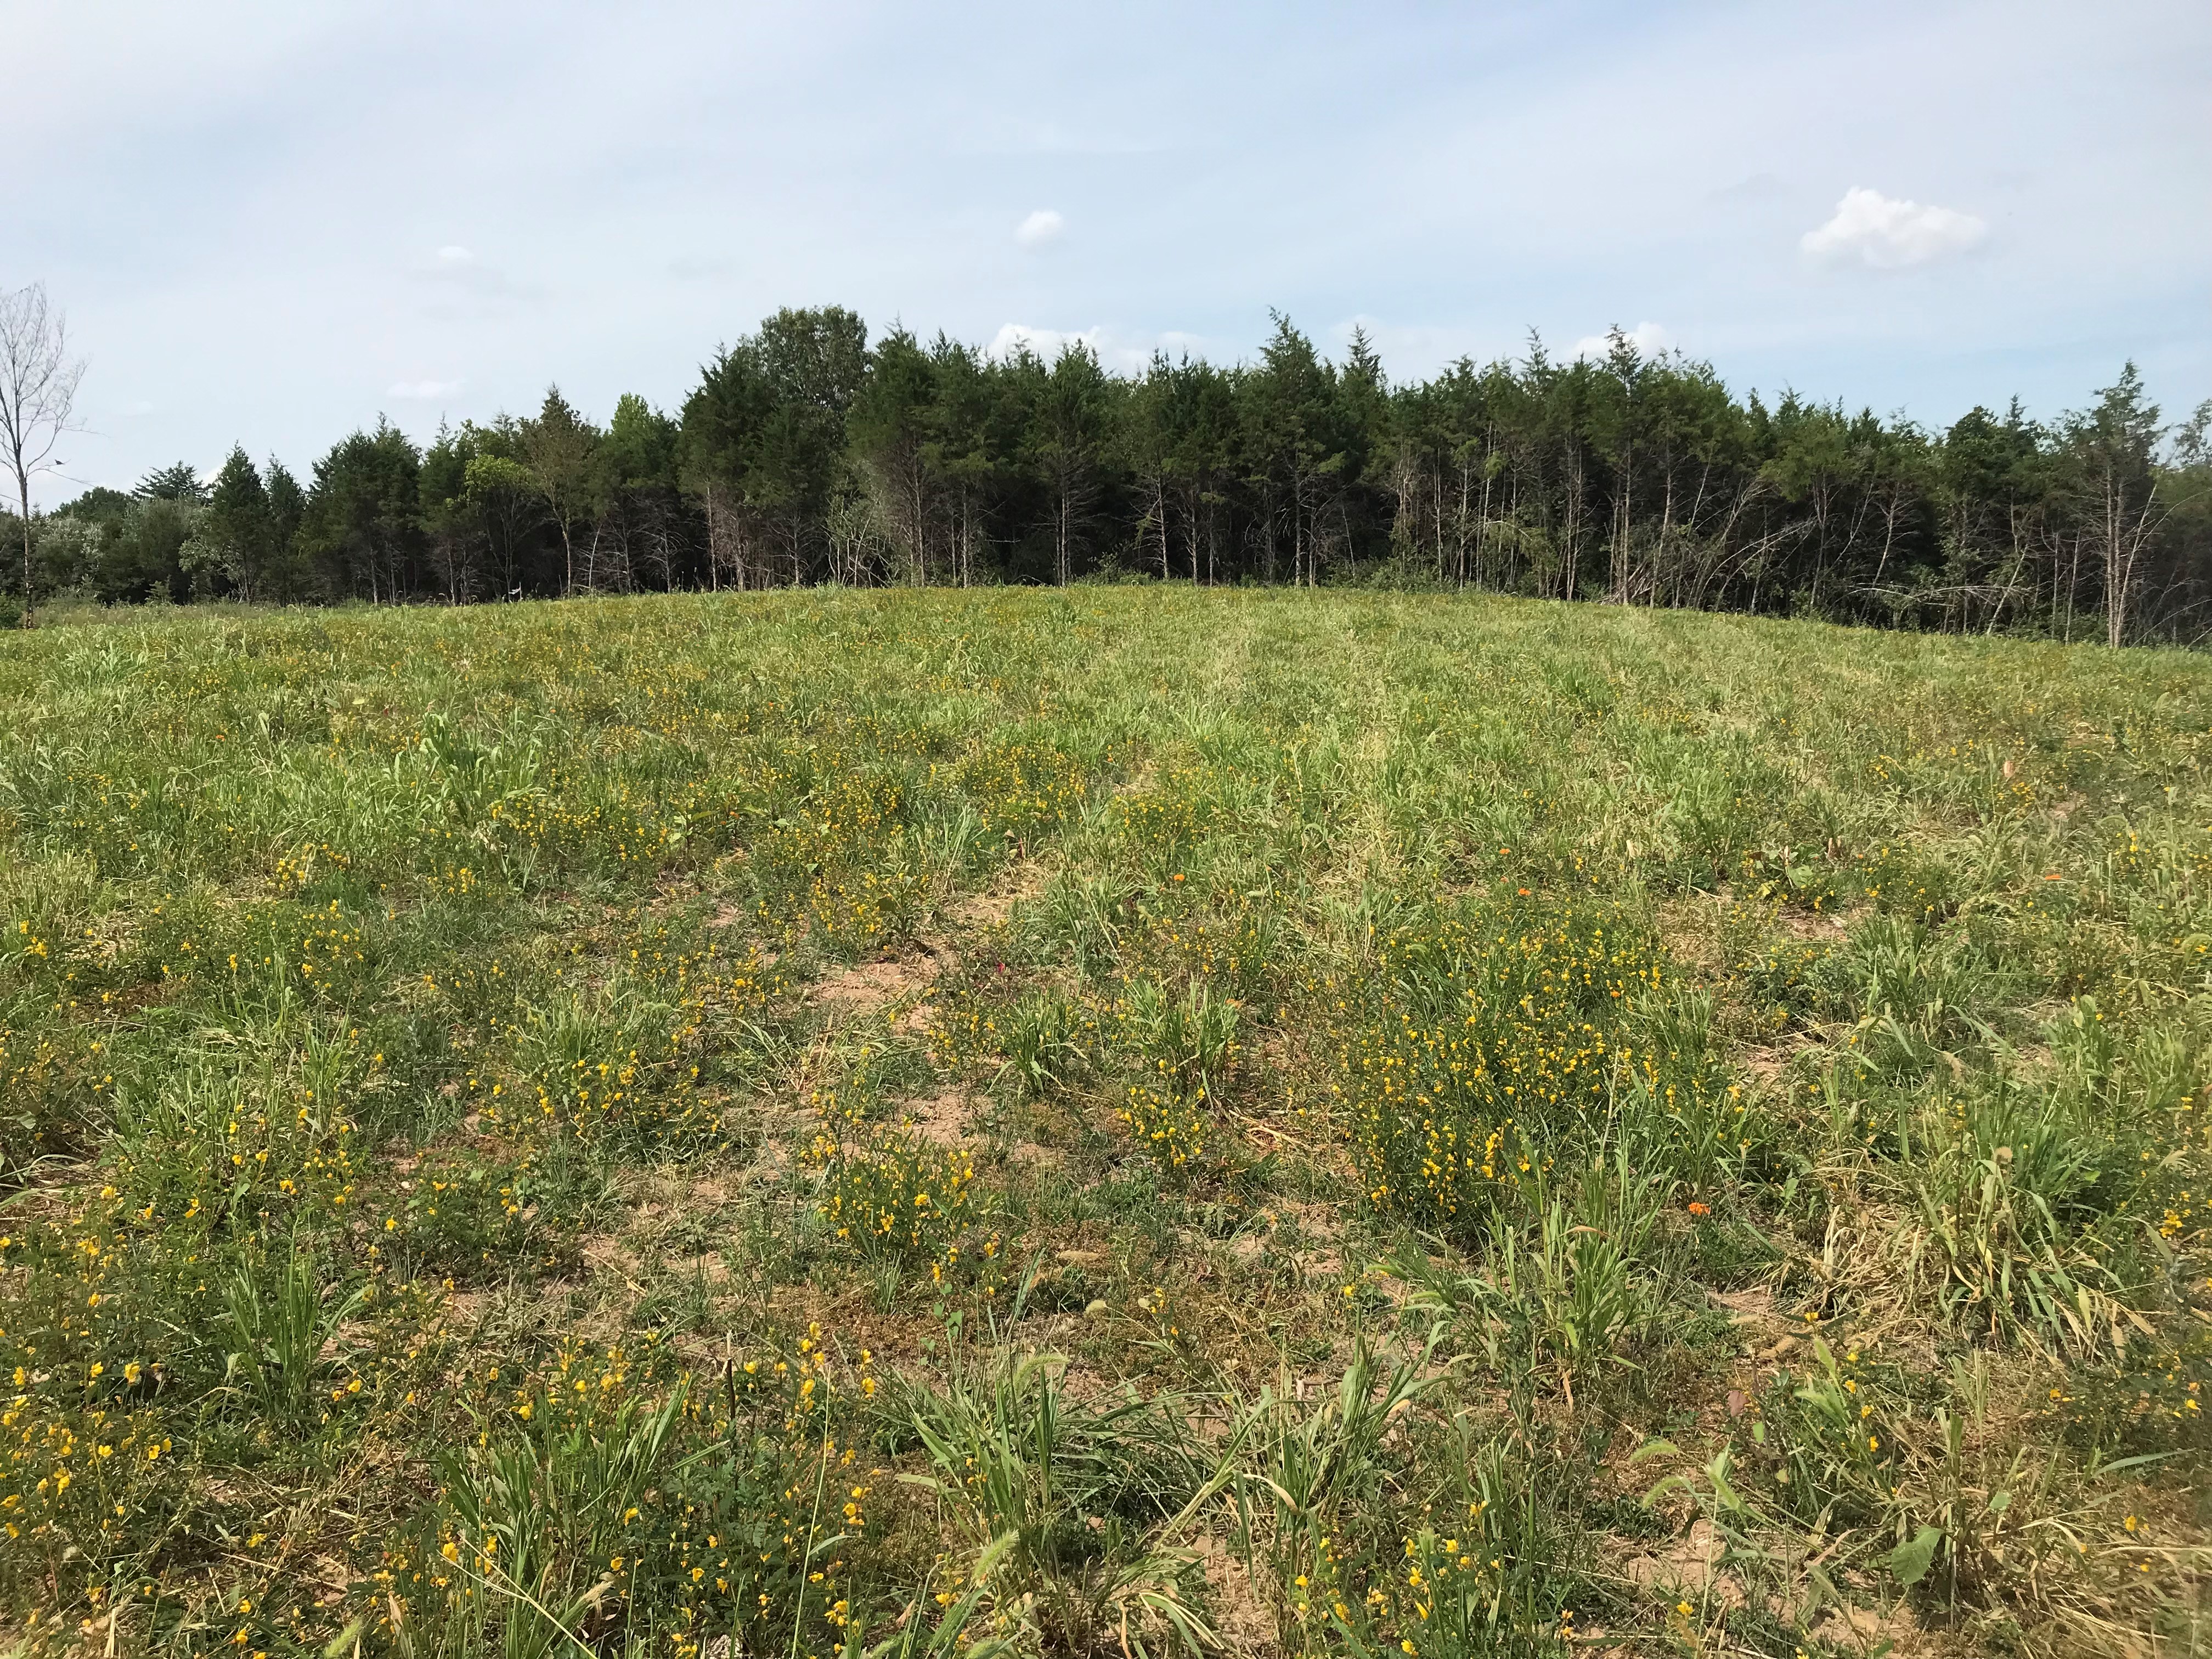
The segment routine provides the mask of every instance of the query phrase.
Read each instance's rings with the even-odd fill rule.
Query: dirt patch
[[[1701,971],[1717,973],[1726,966],[1717,937],[1721,910],[1711,898],[1687,898],[1662,902],[1656,908],[1656,919],[1662,940],[1669,954],[1678,962]]]
[[[726,1174],[703,1174],[688,1182],[688,1195],[694,1206],[712,1211],[732,1200],[737,1194],[737,1180]]]
[[[1863,1607],[1837,1607],[1814,1629],[1814,1635],[1822,1642],[1844,1652],[1867,1654],[1881,1652],[1903,1656],[1918,1650],[1921,1629],[1911,1613],[1902,1608],[1887,1614]]]
[[[1253,1232],[1239,1233],[1228,1240],[1225,1247],[1227,1255],[1234,1263],[1247,1267],[1258,1261],[1266,1252],[1269,1241],[1265,1236]]]
[[[167,994],[168,988],[163,981],[153,981],[135,985],[103,995],[103,1011],[120,1014],[132,1013],[162,1001]]]
[[[1770,1091],[1781,1089],[1789,1069],[1796,1056],[1808,1044],[1802,1040],[1766,1045],[1745,1051],[1741,1057],[1741,1068],[1759,1089]]]
[[[977,1103],[966,1091],[955,1087],[908,1103],[901,1109],[902,1121],[921,1139],[937,1146],[951,1147],[967,1139]]]
[[[947,914],[949,921],[963,929],[983,929],[1001,927],[1007,920],[1016,905],[1042,890],[1048,878],[1042,866],[1035,860],[1022,859],[1000,870],[985,889],[958,902]]]
[[[1739,1325],[1759,1328],[1771,1322],[1787,1322],[1788,1316],[1776,1310],[1771,1285],[1760,1285],[1736,1291],[1706,1292],[1711,1301],[1729,1312]]]
[[[1642,1592],[1705,1595],[1709,1593],[1731,1610],[1745,1604],[1742,1585],[1719,1570],[1724,1545],[1711,1523],[1702,1518],[1694,1522],[1687,1533],[1658,1550],[1631,1555],[1623,1564],[1622,1572],[1626,1580]]]
[[[1725,1396],[1711,1409],[1717,1425],[1725,1428],[1723,1419],[1732,1420],[1744,1416],[1761,1389],[1761,1369],[1780,1363],[1804,1346],[1803,1328],[1790,1313],[1777,1307],[1772,1286],[1762,1285],[1730,1291],[1706,1291],[1709,1302],[1731,1315],[1747,1364],[1732,1368]]]
[[[728,1282],[732,1276],[727,1260],[717,1251],[679,1260],[673,1265],[684,1278],[702,1279],[710,1289],[720,1289]]]
[[[481,1328],[490,1297],[490,1292],[479,1289],[455,1289],[447,1291],[444,1310],[431,1321],[431,1328],[451,1332],[472,1331]]]
[[[1068,1165],[1068,1155],[1060,1148],[1026,1140],[1017,1143],[1006,1150],[1012,1164],[1038,1173],[1064,1170]]]
[[[1296,1134],[1269,1121],[1241,1113],[1228,1114],[1237,1123],[1246,1141],[1262,1155],[1280,1151],[1292,1151],[1315,1158],[1322,1156],[1324,1149],[1304,1124],[1298,1127],[1306,1133]]]
[[[708,925],[712,928],[724,929],[738,926],[748,920],[748,913],[735,905],[725,903],[718,907]]]
[[[935,979],[939,965],[933,956],[888,960],[874,960],[854,963],[822,979],[811,989],[810,1000],[844,1012],[860,1015],[921,994]]]
[[[1194,1540],[1205,1577],[1208,1607],[1215,1630],[1230,1652],[1255,1653],[1278,1651],[1276,1622],[1244,1560],[1225,1540],[1204,1535]]]
[[[793,1162],[790,1150],[782,1139],[774,1135],[764,1135],[758,1145],[753,1161],[741,1172],[739,1179],[744,1184],[779,1186],[792,1170]]]
[[[613,1273],[627,1280],[634,1280],[641,1267],[640,1258],[621,1241],[610,1235],[583,1240],[579,1252],[585,1262],[594,1270]]]
[[[1848,931],[1844,919],[1832,914],[1784,908],[1777,919],[1781,929],[1791,938],[1802,941],[1835,944],[1845,938]]]

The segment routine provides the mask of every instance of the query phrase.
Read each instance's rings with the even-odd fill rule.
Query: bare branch
[[[56,468],[54,449],[64,434],[82,430],[74,417],[75,398],[86,363],[69,356],[65,315],[51,307],[43,284],[35,283],[10,293],[0,292],[0,456],[15,478],[22,538],[25,624],[29,624],[33,596],[33,538],[29,491],[32,478]]]

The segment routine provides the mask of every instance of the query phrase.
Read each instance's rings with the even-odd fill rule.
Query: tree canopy
[[[94,489],[32,526],[38,596],[444,603],[645,588],[1066,581],[1115,576],[1202,582],[1399,583],[1638,605],[1729,609],[1928,629],[2045,631],[2072,638],[2197,640],[2212,620],[2212,404],[2169,424],[2130,363],[2086,410],[2039,422],[2014,402],[1973,409],[1943,431],[1788,393],[1771,404],[1679,354],[1648,355],[1617,329],[1601,356],[1556,358],[1534,338],[1518,361],[1455,362],[1429,380],[1394,385],[1364,333],[1334,360],[1281,315],[1254,362],[1229,367],[1159,352],[1139,373],[1114,374],[1084,342],[997,355],[896,327],[872,343],[857,314],[836,307],[781,310],[712,356],[676,412],[624,395],[602,427],[553,387],[533,415],[444,428],[424,447],[388,422],[342,438],[299,480],[234,448],[209,479],[185,462],[151,472],[131,495]]]

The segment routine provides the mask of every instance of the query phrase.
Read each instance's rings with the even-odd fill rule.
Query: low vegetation
[[[667,595],[457,611],[142,613],[9,636],[0,659],[0,1653],[485,1656],[1342,1653],[2186,1654],[2203,1631],[2212,1010],[2212,670],[2197,656],[1523,600],[1074,586],[1066,590]]]

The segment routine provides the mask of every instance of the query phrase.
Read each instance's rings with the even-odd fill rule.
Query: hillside
[[[2199,1105],[2212,1053],[2212,665],[2199,657],[1522,599],[1085,587],[1048,591],[700,593],[459,609],[151,611],[0,640],[0,1652],[479,1654],[1337,1652],[2181,1653],[2201,1629],[2208,1161]]]

